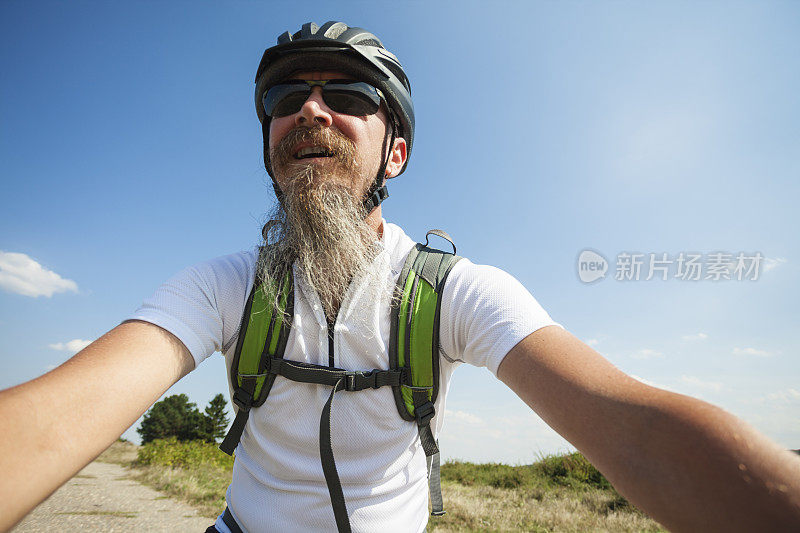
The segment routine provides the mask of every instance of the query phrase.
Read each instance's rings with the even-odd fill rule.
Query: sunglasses
[[[378,111],[383,95],[379,89],[364,82],[347,80],[290,80],[284,83],[271,87],[262,97],[262,103],[265,113],[268,117],[275,118],[288,116],[298,112],[311,94],[313,87],[318,86],[322,87],[322,98],[326,105],[335,112],[353,116],[365,116],[374,114]]]

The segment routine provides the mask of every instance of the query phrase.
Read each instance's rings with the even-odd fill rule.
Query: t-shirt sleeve
[[[224,350],[237,333],[249,289],[253,283],[255,258],[253,253],[243,252],[217,258],[188,267],[162,284],[127,320],[140,320],[152,323],[172,333],[187,347],[194,359],[196,366],[216,351]]]
[[[446,358],[452,361],[466,362],[476,366],[488,368],[495,376],[501,362],[510,349],[531,333],[543,327],[551,325],[563,326],[555,322],[523,285],[512,276],[500,269],[491,266],[474,264],[463,258],[453,267],[446,281],[441,305],[440,346]]]

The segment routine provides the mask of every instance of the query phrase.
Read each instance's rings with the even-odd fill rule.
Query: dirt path
[[[121,465],[95,461],[91,463],[30,513],[12,532],[17,533],[67,531],[128,532],[202,532],[213,523],[213,519],[200,517],[196,511],[184,503],[173,500],[164,495],[129,478],[129,470]]]

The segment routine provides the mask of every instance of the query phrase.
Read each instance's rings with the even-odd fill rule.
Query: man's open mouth
[[[324,147],[318,146],[309,146],[311,147],[306,147],[299,150],[294,154],[294,158],[298,160],[303,159],[321,157],[331,157],[335,154],[329,149]]]

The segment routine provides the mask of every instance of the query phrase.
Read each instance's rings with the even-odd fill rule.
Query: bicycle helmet
[[[383,92],[389,112],[389,120],[392,131],[390,144],[397,136],[405,138],[407,149],[407,158],[399,174],[405,171],[412,150],[414,131],[414,113],[409,80],[396,56],[384,48],[380,40],[373,34],[361,28],[349,26],[343,22],[329,21],[320,27],[312,22],[305,23],[299,32],[291,34],[287,31],[278,37],[276,45],[265,50],[256,74],[255,104],[258,117],[261,123],[264,142],[264,159],[266,170],[273,180],[273,185],[279,198],[281,193],[275,181],[269,158],[269,127],[270,117],[266,117],[262,104],[262,97],[268,89],[298,71],[327,70],[338,70],[373,85]],[[388,157],[382,164],[365,202],[368,212],[388,196],[383,180]],[[384,153],[387,148],[384,139]]]

